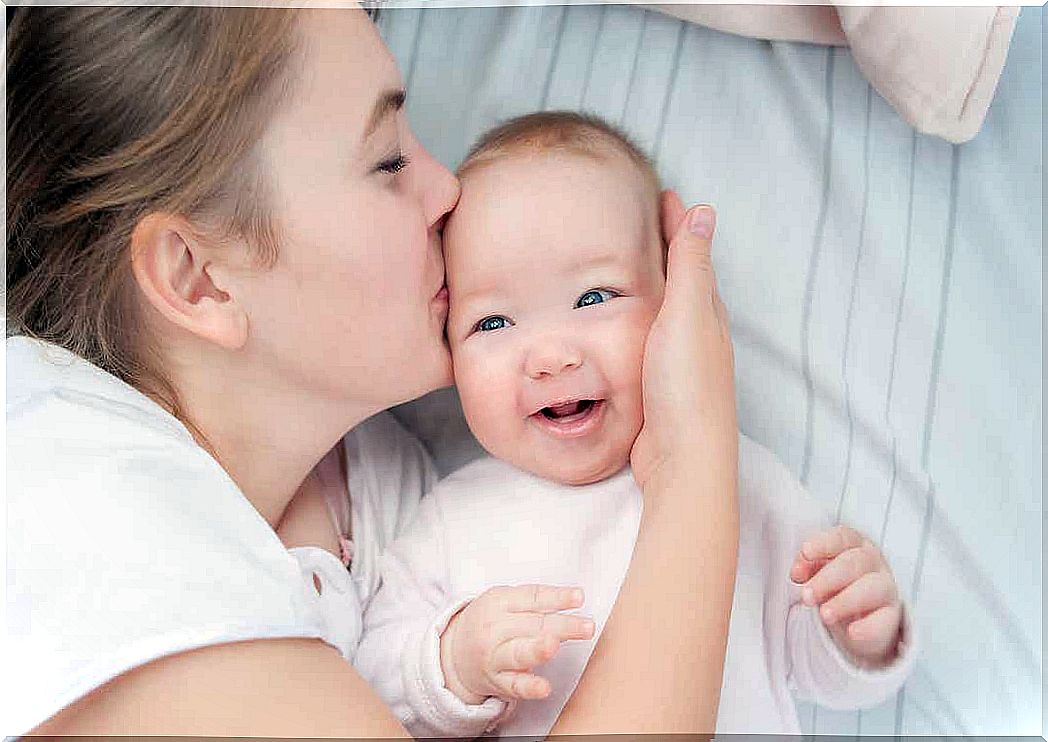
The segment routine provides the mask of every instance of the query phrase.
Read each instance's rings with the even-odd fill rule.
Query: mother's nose
[[[582,352],[573,344],[561,341],[540,341],[531,347],[527,352],[524,363],[524,371],[529,378],[537,380],[553,376],[581,367],[583,363]]]
[[[413,165],[420,176],[425,215],[428,227],[442,226],[442,222],[455,206],[461,193],[461,185],[457,177],[426,151],[420,147],[413,158]]]

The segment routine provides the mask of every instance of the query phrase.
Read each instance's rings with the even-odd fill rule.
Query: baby
[[[572,692],[614,603],[628,566],[640,522],[642,498],[628,468],[630,449],[642,425],[641,364],[647,332],[662,302],[665,250],[659,226],[659,181],[649,161],[627,138],[597,119],[570,113],[539,113],[512,120],[484,136],[461,167],[462,197],[444,232],[450,311],[446,329],[466,421],[490,455],[451,474],[423,499],[416,520],[383,558],[382,586],[368,609],[355,664],[415,736],[546,735]],[[829,707],[852,708],[877,704],[899,688],[913,665],[913,642],[893,577],[877,547],[850,528],[828,529],[806,494],[773,454],[740,436],[739,485],[741,532],[737,577],[717,731],[723,733],[800,733],[792,692]],[[584,594],[588,617],[579,614]]]

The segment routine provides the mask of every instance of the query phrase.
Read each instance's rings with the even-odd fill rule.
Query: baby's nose
[[[564,343],[545,343],[530,350],[526,362],[526,372],[529,377],[536,380],[546,377],[551,377],[582,366],[582,356],[578,349],[572,345]]]

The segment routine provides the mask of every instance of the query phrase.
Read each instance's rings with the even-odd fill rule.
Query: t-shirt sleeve
[[[60,389],[7,404],[7,610],[0,729],[6,734],[22,734],[95,688],[133,668],[170,654],[205,646],[249,639],[323,636],[321,621],[309,601],[297,562],[221,468],[185,432],[172,429],[172,420],[103,398]]]

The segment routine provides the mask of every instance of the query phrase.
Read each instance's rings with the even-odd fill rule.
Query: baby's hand
[[[538,585],[494,587],[481,594],[453,617],[441,637],[440,658],[446,687],[467,704],[480,704],[490,695],[506,700],[544,699],[550,692],[548,680],[530,673],[534,668],[550,660],[565,640],[589,640],[594,634],[594,621],[580,616],[562,614],[561,611],[582,607],[583,595],[581,589]]]
[[[838,645],[863,665],[884,666],[896,657],[900,635],[902,609],[895,580],[880,550],[870,541],[854,530],[845,526],[838,526],[814,536],[804,543],[792,566],[790,576],[795,583],[804,585],[801,598],[806,605],[819,607],[821,619]]]

